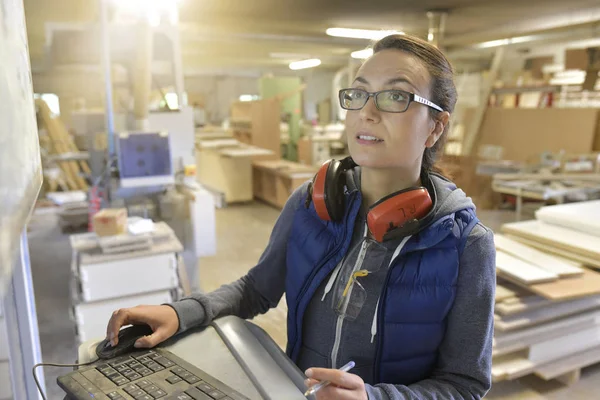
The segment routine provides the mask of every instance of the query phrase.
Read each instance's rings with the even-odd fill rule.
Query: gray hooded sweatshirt
[[[360,281],[366,292],[366,298],[355,320],[347,320],[333,312],[333,290],[347,265],[355,265],[356,252],[351,250],[336,272],[322,282],[308,306],[304,316],[302,346],[297,364],[303,370],[311,367],[338,368],[353,359],[357,366],[350,372],[360,376],[365,381],[368,399],[439,399],[450,400],[482,398],[491,387],[491,370],[495,281],[495,251],[492,231],[478,223],[470,233],[461,258],[455,301],[447,317],[447,329],[439,349],[437,363],[429,378],[410,385],[374,382],[376,343],[376,309],[389,262],[395,249],[402,244],[402,238],[383,243],[387,250],[382,262],[381,252],[371,258],[367,251],[362,268],[369,267],[368,262],[377,262],[379,269]],[[268,244],[258,263],[245,276],[208,294],[197,294],[172,304],[179,318],[179,333],[194,327],[208,325],[213,319],[228,315],[236,315],[247,320],[265,312],[278,304],[285,290],[287,244],[295,210],[305,204],[308,184],[304,184],[293,193],[275,224]],[[437,195],[434,220],[463,209],[474,206],[471,200],[451,182],[438,175],[432,174],[431,179]],[[366,213],[364,206],[356,221],[350,250],[361,244],[364,236]],[[349,185],[360,187],[360,167],[350,173]]]

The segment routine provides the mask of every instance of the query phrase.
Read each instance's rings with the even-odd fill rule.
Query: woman
[[[474,204],[459,188],[435,172],[434,162],[443,145],[456,99],[452,68],[442,53],[425,41],[407,36],[389,36],[376,43],[373,56],[362,65],[351,88],[340,91],[340,104],[347,110],[346,129],[351,159],[325,165],[314,180],[295,191],[279,217],[267,247],[257,265],[237,281],[208,294],[198,294],[168,306],[143,306],[117,311],[109,322],[108,335],[114,339],[120,327],[132,323],[147,323],[155,333],[138,341],[137,347],[151,347],[191,327],[208,325],[214,318],[232,314],[249,319],[277,305],[285,291],[288,305],[288,356],[309,376],[308,386],[327,379],[335,384],[318,391],[317,399],[480,399],[490,388],[495,278],[495,254],[492,232],[477,221]],[[336,370],[352,359],[357,367],[347,373]]]

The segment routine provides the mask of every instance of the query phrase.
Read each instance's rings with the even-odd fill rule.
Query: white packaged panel
[[[9,363],[6,361],[0,361],[0,400],[12,399],[12,385],[10,377],[10,372]]]
[[[558,279],[558,275],[552,272],[545,270],[525,261],[519,259],[501,251],[497,251],[496,256],[496,265],[498,270],[526,284],[531,284],[554,281]]]
[[[170,290],[139,295],[90,303],[83,303],[75,306],[74,310],[76,322],[78,329],[79,340],[82,342],[92,339],[103,339],[106,335],[106,326],[113,312],[118,309],[123,308],[128,308],[140,305],[158,305],[172,302],[173,300]]]
[[[174,252],[143,257],[112,261],[99,264],[80,265],[80,278],[82,297],[87,302],[103,300],[175,288],[178,286],[176,258]]]
[[[600,236],[600,200],[593,200],[595,201],[580,202],[543,207],[536,211],[536,218],[547,223],[564,227],[597,236]]]
[[[496,249],[504,252],[534,265],[548,271],[555,273],[561,277],[566,277],[583,274],[583,270],[571,262],[565,260],[558,257],[552,256],[499,234],[495,234],[494,238]]]

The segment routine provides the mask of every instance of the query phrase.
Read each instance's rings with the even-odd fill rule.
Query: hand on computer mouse
[[[135,348],[151,348],[168,339],[178,331],[179,327],[179,320],[177,314],[174,309],[169,306],[162,305],[160,306],[138,306],[131,308],[120,309],[114,312],[108,324],[107,331],[107,338],[113,347],[118,344],[118,334],[121,327],[132,324],[146,324],[152,329],[153,334],[138,339],[135,343]]]

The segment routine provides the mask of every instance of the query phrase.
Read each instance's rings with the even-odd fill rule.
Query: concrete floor
[[[68,285],[71,253],[67,235],[62,234],[56,225],[56,216],[46,213],[36,213],[30,225],[30,249],[41,342],[44,362],[72,363],[76,356],[76,348],[74,326],[69,316],[70,301]],[[266,244],[279,211],[261,203],[252,203],[217,210],[217,256],[202,259],[200,263],[200,285],[204,291],[210,291],[243,275],[259,258]],[[600,364],[583,370],[581,380],[575,385],[568,387],[555,381],[546,382],[533,376],[514,381],[495,384],[486,398],[508,400],[518,399],[531,400],[594,399],[600,397]],[[287,309],[284,299],[278,307],[253,321],[262,326],[284,348],[286,340],[285,330]],[[514,217],[513,213],[481,211],[478,216],[485,224],[496,230],[505,222],[512,221]],[[49,399],[61,399],[61,392],[54,383],[57,377],[66,371],[52,368],[45,371]]]

